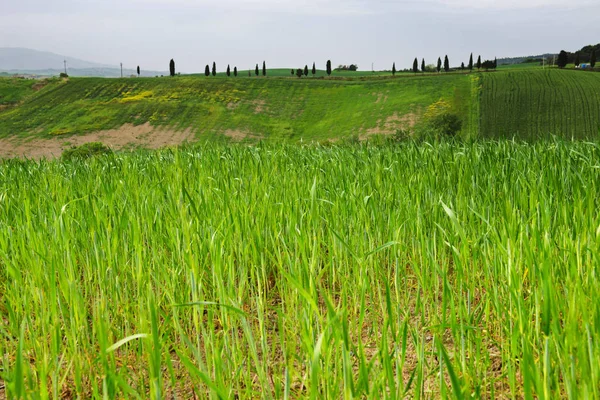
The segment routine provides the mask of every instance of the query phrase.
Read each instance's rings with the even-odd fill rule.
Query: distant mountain
[[[548,53],[544,54],[532,56],[515,57],[503,58],[497,58],[498,65],[505,65],[520,64],[526,62],[531,62],[544,59],[550,60],[557,55]]]
[[[0,48],[0,72],[4,71],[11,74],[23,74],[39,76],[54,76],[64,72],[64,61],[67,60],[67,72],[71,76],[121,77],[121,72],[120,67],[112,65],[96,63],[59,55],[54,53],[22,48]],[[142,76],[148,76],[167,75],[168,73],[164,71],[146,71],[142,70]],[[123,76],[135,75],[136,71],[129,69],[123,69]]]

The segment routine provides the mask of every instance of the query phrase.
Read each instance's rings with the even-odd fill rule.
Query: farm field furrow
[[[329,398],[600,398],[600,257],[600,147],[594,143],[555,141],[526,144],[502,141],[418,143],[407,142],[392,146],[297,146],[261,143],[255,146],[208,144],[193,147],[114,154],[81,161],[3,161],[0,169],[0,397],[19,398]],[[495,86],[501,75],[486,77]]]
[[[491,138],[510,138],[514,137],[527,140],[545,138],[552,136],[580,139],[600,138],[600,74],[568,70],[556,70],[534,70],[502,71],[482,75],[481,125],[480,136]]]

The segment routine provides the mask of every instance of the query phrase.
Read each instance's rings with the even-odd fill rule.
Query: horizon
[[[342,3],[336,0],[318,0],[314,2],[300,2],[265,0],[226,0],[214,5],[204,0],[163,0],[89,1],[83,4],[70,0],[59,0],[50,6],[38,0],[25,0],[16,4],[9,4],[0,19],[0,47],[33,49],[91,62],[133,69],[138,65],[144,70],[167,71],[170,58],[174,59],[180,73],[201,73],[206,65],[216,61],[219,71],[224,70],[227,64],[246,70],[265,60],[269,69],[287,68],[316,63],[321,70],[329,58],[334,66],[342,64],[357,64],[360,70],[387,70],[395,62],[398,69],[410,68],[415,57],[431,65],[447,54],[453,67],[467,62],[470,54],[486,59],[533,56],[562,50],[573,51],[600,40],[600,27],[595,16],[600,14],[600,4],[586,0],[574,3],[563,0],[542,1],[538,0],[514,1],[431,0],[419,3],[411,0],[393,3],[384,0],[372,1],[356,0]]]

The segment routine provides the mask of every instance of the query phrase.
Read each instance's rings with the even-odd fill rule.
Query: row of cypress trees
[[[468,65],[466,68],[463,62],[461,65],[461,69],[469,69],[471,72],[475,66],[479,71],[482,67],[487,69],[496,68],[497,66],[497,60],[491,61],[486,61],[482,64],[481,56],[478,57],[476,65],[474,65],[473,58],[473,54],[471,53]],[[305,65],[304,69],[291,70],[291,76],[297,75],[299,77],[308,76],[309,72],[308,65]],[[215,62],[213,62],[212,71],[209,65],[206,65],[205,70],[205,76],[216,76],[217,72]],[[445,72],[450,72],[450,64],[447,54],[444,59],[443,66]],[[419,72],[419,65],[418,60],[416,57],[413,63],[412,70],[415,74]],[[170,75],[175,77],[175,64],[173,59],[170,60]],[[329,59],[326,64],[326,71],[328,76],[330,76],[332,72],[332,65]],[[441,72],[442,66],[442,59],[438,57],[436,69],[438,73]],[[263,60],[262,71],[262,76],[267,76],[267,71],[266,62]],[[420,72],[426,72],[426,67],[425,61],[423,58],[420,67]],[[226,74],[228,77],[233,75],[229,64],[227,67]],[[256,64],[255,71],[254,70],[256,76],[260,76],[259,64]],[[312,76],[316,75],[316,64],[313,62],[312,71]],[[395,63],[394,62],[392,69],[392,74],[395,75],[397,71]],[[236,78],[238,75],[238,71],[237,67],[234,67],[233,74]],[[595,65],[595,54],[593,54],[593,61]],[[247,74],[251,76],[250,69]]]

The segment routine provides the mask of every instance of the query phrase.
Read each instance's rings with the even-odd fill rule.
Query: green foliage
[[[332,64],[330,60],[328,60],[326,64],[326,72],[328,76],[331,76],[332,72]]]
[[[262,71],[262,75],[265,76],[267,75],[266,63],[267,62],[263,61]]]
[[[445,72],[449,72],[450,68],[449,60],[447,55],[446,54],[444,61],[444,68]]]
[[[421,64],[421,72],[426,72],[426,66],[424,58],[423,57]]]
[[[600,324],[600,258],[600,183],[597,166],[600,155],[598,143],[549,141],[529,145],[509,141],[465,143],[443,140],[423,143],[404,140],[392,146],[364,144],[223,146],[211,145],[95,158],[87,163],[10,161],[0,164],[0,289],[2,380],[5,398],[198,398],[202,399],[307,398],[317,399],[458,398],[598,398],[600,393]]]
[[[230,67],[228,64],[226,71],[226,75],[229,77],[231,76],[231,72]]]
[[[437,65],[436,69],[438,73],[440,72],[442,67],[442,63],[441,58],[438,58]]]
[[[392,75],[395,76],[396,72],[397,72],[395,64],[395,61],[393,64],[392,71]]]
[[[58,81],[55,79],[38,80],[10,78],[0,78],[0,106],[13,105],[17,104],[37,94],[41,94],[50,89],[56,86]],[[0,112],[2,112],[1,107]]]
[[[473,53],[471,53],[470,56],[469,61],[468,68],[471,72],[473,69]]]
[[[90,142],[77,147],[73,147],[65,150],[60,158],[64,161],[81,160],[96,156],[104,155],[112,153],[111,149],[99,142]]]
[[[207,64],[205,68],[205,76],[208,77],[209,77],[211,73],[210,70],[210,66]]]
[[[482,63],[482,68],[486,70],[495,69],[496,69],[496,62],[491,60],[487,60]]]
[[[477,69],[480,70],[482,66],[481,56],[479,54],[477,61]]]
[[[63,72],[62,71],[59,75],[59,78],[63,79],[68,78],[69,78],[69,75]]]
[[[416,57],[413,62],[412,71],[413,73],[417,73],[419,71],[418,68],[418,61]]]
[[[596,63],[596,51],[594,50],[592,50],[590,58],[590,65],[593,69],[595,67]]]
[[[305,65],[304,70],[303,69],[304,76],[308,76],[309,71],[308,66],[309,65]]]
[[[462,128],[462,121],[453,108],[451,103],[443,99],[442,99],[429,106],[424,116],[424,121],[428,127],[429,127],[438,135],[453,137],[459,134]]]
[[[311,70],[313,77],[315,76],[317,71],[316,70],[316,65],[313,61],[312,72]]]
[[[600,132],[600,95],[600,74],[584,73],[569,70],[545,69],[526,69],[518,71],[509,71],[490,74],[482,74],[481,107],[481,132],[482,136],[499,138],[514,137],[526,139],[546,138],[552,135],[568,138],[577,138],[582,139],[599,138]]]
[[[212,75],[215,76],[216,76],[217,73],[216,62],[213,62],[212,71]]]
[[[234,77],[237,77],[238,75],[238,71],[237,67],[234,67]]]
[[[302,78],[303,74],[303,69],[299,68],[296,71],[296,75],[298,78]]]
[[[567,51],[562,50],[559,54],[558,58],[557,59],[557,66],[560,68],[565,68],[568,63],[568,54],[565,52]]]
[[[255,74],[258,78],[259,74],[259,68],[258,64],[256,64],[255,70]]]

